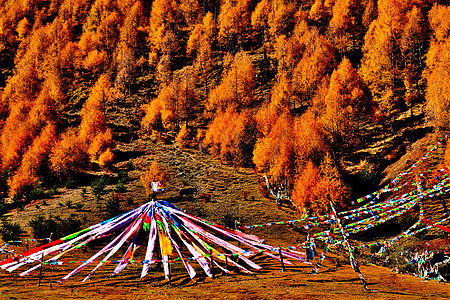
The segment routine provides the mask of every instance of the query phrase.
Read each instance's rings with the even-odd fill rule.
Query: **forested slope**
[[[138,137],[146,132],[175,138],[177,142],[201,147],[229,164],[252,167],[258,172],[267,174],[272,182],[287,185],[296,204],[307,211],[319,213],[327,209],[327,193],[343,207],[350,196],[361,192],[354,185],[354,170],[368,174],[367,186],[376,184],[382,170],[409,149],[399,146],[404,138],[411,143],[429,132],[448,130],[449,88],[450,7],[446,1],[408,0],[318,0],[314,1],[190,0],[121,1],[107,0],[65,0],[43,1],[1,0],[0,5],[0,146],[1,194],[20,203],[36,185],[50,186],[57,182],[62,183],[79,173],[98,167],[108,169],[115,163],[115,146]],[[381,151],[374,150],[378,144],[384,144]]]

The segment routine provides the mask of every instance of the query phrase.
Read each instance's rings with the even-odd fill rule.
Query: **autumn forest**
[[[259,174],[267,174],[270,182],[287,186],[296,205],[304,211],[318,213],[326,212],[329,194],[342,207],[354,193],[343,162],[352,161],[353,154],[364,146],[372,124],[379,124],[389,132],[393,131],[392,122],[399,112],[414,116],[437,132],[450,129],[450,7],[447,1],[417,0],[173,0],[0,0],[0,195],[21,202],[36,185],[49,186],[55,182],[61,183],[79,173],[94,167],[108,169],[115,161],[115,146],[125,138],[117,134],[117,119],[121,119],[130,132],[174,138],[180,144],[202,150],[230,165],[251,167]]]

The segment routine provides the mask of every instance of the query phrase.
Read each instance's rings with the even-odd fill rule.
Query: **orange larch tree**
[[[336,59],[336,51],[332,45],[324,36],[320,35],[317,31],[312,29],[307,31],[302,37],[302,41],[305,45],[305,48],[303,56],[295,67],[293,74],[292,84],[294,87],[294,92],[301,101],[309,105],[312,98],[317,87],[327,75],[328,77],[334,68]]]
[[[432,121],[433,126],[438,130],[448,130],[450,127],[449,117],[450,109],[450,69],[449,60],[445,58],[450,54],[450,7],[435,4],[429,13],[429,20],[433,38],[431,42],[430,48],[427,54],[425,76],[427,80],[426,97],[426,105],[425,109],[428,119]]]
[[[413,113],[413,107],[415,102],[424,98],[425,82],[421,77],[424,66],[423,56],[428,40],[428,35],[426,21],[418,7],[414,6],[407,14],[407,22],[401,37],[400,44],[400,48],[405,66],[403,79],[405,88],[405,103],[410,106],[411,116]]]
[[[61,135],[59,140],[52,149],[49,156],[50,160],[50,169],[58,178],[63,179],[73,175],[89,166],[89,156],[87,152],[88,145],[79,137],[78,129],[70,128]]]
[[[361,49],[363,41],[363,34],[362,17],[364,8],[360,0],[337,0],[333,8],[333,14],[329,26],[330,35],[333,42],[333,44],[338,51],[343,54],[349,54],[357,52]]]
[[[381,0],[377,2],[378,8],[378,17],[371,24],[365,36],[365,40],[363,48],[363,55],[360,70],[362,76],[370,88],[375,100],[379,101],[383,98],[385,94],[392,94],[393,107],[402,103],[404,88],[403,84],[404,68],[405,64],[402,57],[401,47],[400,43],[403,36],[405,36],[410,33],[403,33],[407,23],[412,21],[410,12],[417,6],[419,10],[426,5],[425,1],[385,0]],[[424,37],[418,36],[418,41]]]
[[[38,179],[41,178],[41,180],[46,177],[47,173],[49,154],[56,140],[56,127],[54,124],[50,123],[43,128],[41,132],[26,151],[23,157],[19,168],[9,180],[8,184],[10,188],[9,193],[9,197],[19,197],[21,196],[36,184]]]
[[[193,28],[194,25],[198,23],[198,22],[201,18],[201,9],[199,3],[199,1],[195,0],[181,0],[179,6],[179,8],[182,14],[186,24],[190,27],[188,28]]]
[[[288,36],[292,31],[295,25],[296,20],[295,16],[297,9],[295,2],[283,0],[272,0],[271,3],[271,10],[268,17],[269,33],[269,40],[275,41],[278,36],[284,35]]]
[[[148,36],[151,49],[153,55],[157,56],[161,54],[166,55],[178,48],[178,44],[176,38],[177,34],[173,31],[178,27],[176,25],[179,21],[177,12],[179,8],[178,3],[175,1],[157,0],[152,3],[151,13],[149,21],[149,36]]]
[[[311,161],[308,161],[296,179],[292,196],[293,202],[305,212],[311,215],[323,215],[330,211],[330,198],[339,210],[340,209],[344,208],[348,205],[347,201],[350,191],[349,189],[342,180],[340,174],[328,154],[324,158],[318,169]]]
[[[292,180],[295,173],[295,136],[292,116],[286,110],[281,114],[280,114],[271,128],[267,135],[259,137],[256,143],[253,155],[253,162],[258,172],[263,172],[268,174],[274,182],[282,182],[286,179],[289,183]]]
[[[332,144],[336,145],[347,144],[354,144],[353,138],[358,131],[359,121],[362,117],[371,116],[374,112],[374,104],[369,89],[347,58],[344,58],[336,71],[332,74],[327,94],[325,98],[325,107],[321,117],[322,125]]]
[[[204,145],[211,148],[213,153],[217,154],[224,160],[237,165],[250,165],[254,146],[256,139],[256,124],[254,118],[248,110],[244,110],[238,113],[234,108],[230,107],[224,112],[219,112],[207,130],[203,142]]]
[[[245,107],[250,106],[254,99],[253,93],[255,84],[255,71],[250,56],[242,50],[235,55],[233,62],[222,79],[220,84],[214,89],[210,93],[206,107],[209,112],[213,112],[217,110],[225,110],[228,106]]]
[[[151,165],[144,171],[140,177],[140,180],[145,189],[146,195],[151,197],[152,193],[152,182],[160,182],[164,185],[168,179],[169,178],[169,174],[167,170],[155,161],[152,161]]]
[[[315,0],[314,4],[311,7],[308,14],[308,19],[312,25],[313,25],[319,28],[323,28],[328,22],[330,18],[330,14],[325,5],[323,0]]]
[[[203,77],[205,89],[205,97],[208,97],[209,93],[208,78],[213,65],[213,53],[212,48],[216,41],[217,30],[217,26],[213,18],[213,14],[209,12],[203,18],[202,22],[197,24],[192,31],[189,37],[186,48],[188,55],[196,55],[196,62],[195,67],[198,69],[199,79]]]
[[[103,74],[99,78],[91,90],[88,100],[84,104],[81,112],[82,116],[82,120],[80,125],[79,136],[82,143],[89,145],[88,152],[91,156],[91,160],[97,159],[100,154],[108,149],[113,147],[114,143],[110,129],[107,126],[107,117],[105,113],[105,104],[113,99],[113,95],[110,81],[109,80],[108,75]]]
[[[219,30],[218,37],[219,44],[226,46],[229,52],[233,52],[241,47],[248,37],[251,31],[251,20],[252,0],[226,0],[221,3],[220,13],[218,17],[218,26]]]

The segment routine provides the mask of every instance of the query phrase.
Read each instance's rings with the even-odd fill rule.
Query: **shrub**
[[[235,222],[240,220],[240,217],[236,215],[236,213],[231,211],[227,211],[223,216],[222,214],[221,221],[222,225],[226,226],[225,227],[234,229],[235,227]]]
[[[29,201],[38,199],[49,198],[53,196],[56,192],[54,190],[46,191],[43,189],[40,183],[38,183],[35,187],[25,194],[25,199]]]
[[[71,207],[72,209],[73,204],[72,200],[68,199],[67,201],[66,199],[65,206],[70,209]]]
[[[134,165],[132,161],[130,160],[129,159],[126,165],[128,171],[132,170],[134,167]]]
[[[121,182],[126,183],[128,180],[129,179],[128,174],[129,170],[125,168],[118,170],[118,182]]]
[[[24,232],[20,225],[16,223],[12,223],[10,222],[5,218],[2,219],[2,224],[0,228],[0,235],[1,235],[4,242],[7,242],[19,239]]]
[[[75,208],[77,211],[81,211],[83,209],[84,205],[83,203],[77,203],[75,204]]]
[[[84,186],[81,190],[80,194],[83,199],[86,195],[87,193],[87,191],[85,187]]]
[[[51,235],[53,239],[58,239],[78,231],[80,230],[82,225],[82,221],[77,218],[74,214],[70,214],[65,220],[59,216],[54,217],[51,215],[47,218],[41,215],[36,216],[35,218],[28,222],[28,224],[32,229],[32,233],[34,238],[47,238]]]
[[[204,203],[210,202],[211,200],[211,194],[207,193],[203,194],[202,193],[201,198]]]
[[[110,197],[105,204],[106,208],[107,217],[110,218],[117,216],[119,214],[120,206],[120,195],[112,192]]]
[[[92,192],[96,197],[97,199],[100,198],[101,194],[103,194],[104,190],[109,182],[109,178],[105,177],[106,176],[102,176],[98,179],[96,179],[91,183]]]
[[[51,215],[48,219],[41,215],[38,215],[33,219],[28,222],[28,224],[32,229],[32,233],[34,238],[49,238],[51,233],[55,233],[54,231],[58,229],[57,223],[53,217]]]
[[[124,183],[121,181],[119,181],[114,188],[114,191],[118,193],[122,193],[126,191],[126,189]]]
[[[45,197],[46,195],[45,191],[44,191],[40,185],[37,185],[35,188],[30,191],[26,197],[29,200],[41,199]]]
[[[76,187],[76,180],[72,178],[70,178],[66,180],[65,184],[64,184],[67,189],[72,189]]]

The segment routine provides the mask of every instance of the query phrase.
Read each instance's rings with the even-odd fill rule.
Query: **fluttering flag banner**
[[[164,191],[163,187],[162,186],[161,182],[157,181],[159,182],[152,182],[151,184],[152,188],[152,192],[154,192],[155,193]]]
[[[28,275],[42,265],[50,265],[64,263],[60,259],[63,255],[80,248],[92,241],[108,236],[117,235],[99,251],[87,260],[79,261],[64,261],[68,263],[81,263],[78,267],[60,280],[61,283],[81,271],[93,262],[97,264],[82,281],[88,280],[104,264],[112,261],[119,263],[110,276],[116,275],[129,264],[139,262],[143,264],[141,278],[148,274],[150,265],[158,261],[163,263],[166,278],[170,275],[169,263],[176,261],[181,261],[192,279],[196,274],[191,262],[197,262],[208,276],[213,276],[212,267],[214,266],[228,273],[229,271],[221,264],[225,262],[233,265],[245,273],[252,273],[249,269],[261,270],[260,266],[250,260],[249,256],[260,253],[279,260],[277,255],[281,251],[285,264],[292,264],[289,259],[305,262],[304,257],[287,249],[282,250],[265,244],[263,240],[253,235],[244,233],[235,229],[229,229],[206,220],[190,215],[165,201],[150,201],[133,210],[68,236],[4,260],[0,262],[0,267],[10,272],[28,264],[37,264],[24,272],[20,276]],[[145,260],[135,260],[136,249],[147,245]],[[121,259],[111,260],[124,245],[128,245]],[[42,256],[54,255],[45,261],[41,261]],[[155,259],[158,250],[162,259]],[[225,259],[226,255],[240,260]],[[217,249],[224,249],[228,253],[222,253]],[[231,241],[237,242],[239,246],[234,245]],[[218,259],[206,259],[213,256]]]

